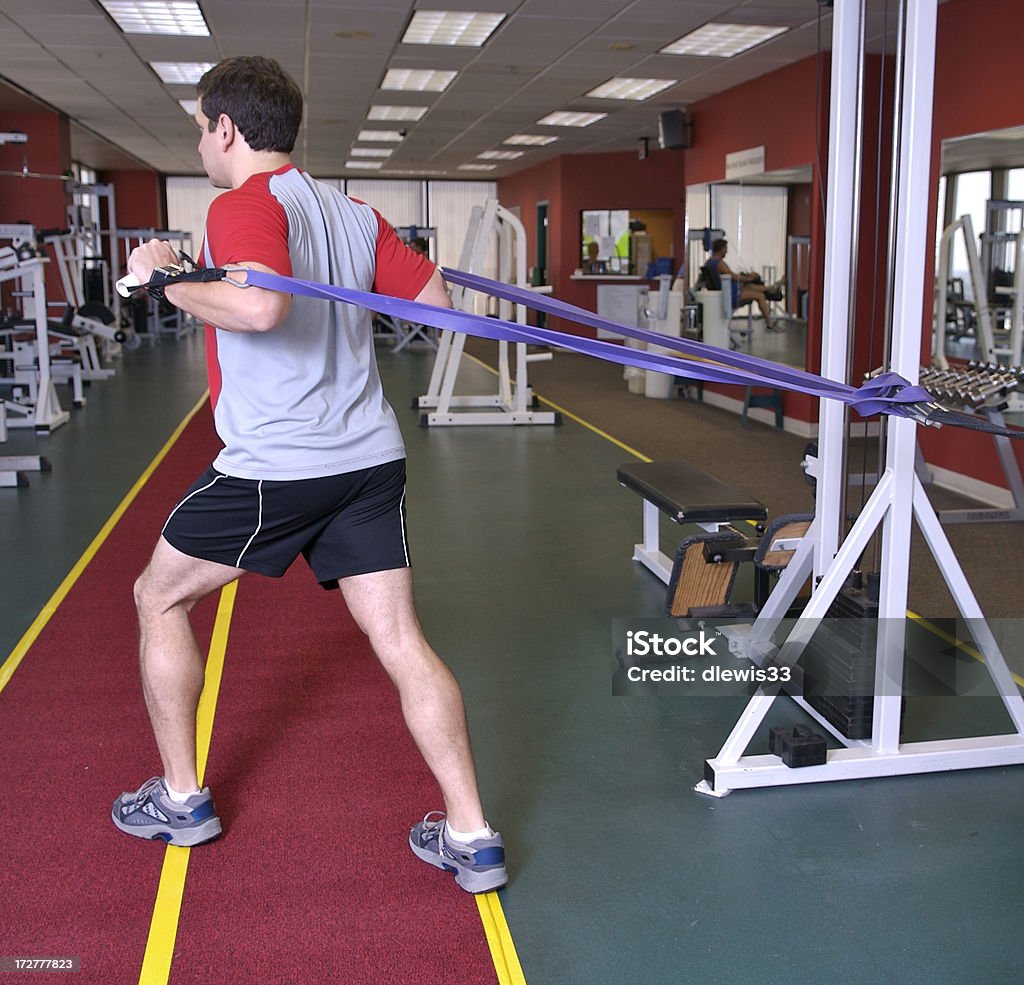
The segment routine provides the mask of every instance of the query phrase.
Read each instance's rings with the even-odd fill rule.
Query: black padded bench
[[[711,532],[730,522],[747,520],[762,523],[767,519],[766,506],[745,493],[728,486],[702,470],[686,463],[665,461],[644,463],[628,463],[618,467],[617,476],[621,485],[639,494],[643,500],[643,542],[634,546],[633,559],[641,563],[668,584],[672,577],[673,561],[659,549],[659,512],[664,513],[676,524],[696,524]]]

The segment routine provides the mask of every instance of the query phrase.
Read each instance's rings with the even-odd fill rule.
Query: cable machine
[[[846,537],[842,539],[847,424],[844,406],[828,400],[821,402],[819,457],[806,463],[817,481],[817,511],[811,526],[753,625],[722,628],[733,653],[744,655],[758,665],[795,666],[876,532],[881,534],[873,699],[869,738],[852,738],[802,698],[797,702],[842,745],[828,752],[824,763],[796,769],[784,765],[777,755],[746,755],[746,750],[779,695],[779,690],[757,690],[716,757],[708,760],[696,791],[719,798],[736,789],[953,770],[1024,763],[1024,701],[915,470],[916,422],[891,416],[886,422],[884,465],[878,483]],[[1001,734],[915,742],[901,742],[911,528],[915,519],[992,678],[1009,720],[1009,731]],[[912,384],[918,382],[922,325],[920,305],[927,231],[937,0],[901,0],[894,161],[898,161],[888,255],[893,267],[890,368]],[[858,212],[859,163],[848,151],[860,147],[861,111],[858,98],[864,47],[864,0],[836,0],[834,8],[825,257],[822,375],[835,380],[846,379],[851,277]],[[799,590],[810,576],[814,587],[812,597],[780,646],[774,638]]]

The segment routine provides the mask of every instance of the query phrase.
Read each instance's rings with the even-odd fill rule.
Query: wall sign
[[[761,146],[726,154],[725,175],[726,180],[746,176],[763,174],[765,170],[765,146]]]

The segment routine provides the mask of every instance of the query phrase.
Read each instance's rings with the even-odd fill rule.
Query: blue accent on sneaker
[[[161,840],[176,846],[194,846],[213,840],[221,834],[221,823],[216,814],[209,789],[205,788],[199,792],[188,797],[184,803],[178,803],[170,798],[163,777],[153,777],[136,791],[123,794],[114,802],[111,815],[114,823],[119,829],[133,836],[153,840]]]
[[[489,847],[480,849],[475,852],[475,864],[481,866],[504,865],[504,851],[503,847]]]
[[[499,888],[507,883],[504,848],[501,835],[496,831],[492,837],[477,839],[467,844],[449,841],[445,834],[445,815],[441,812],[430,812],[410,830],[410,848],[420,859],[442,870],[454,872],[456,883],[462,888],[472,893],[481,893]]]
[[[216,815],[211,797],[198,807],[194,809],[190,812],[193,819],[198,822]]]

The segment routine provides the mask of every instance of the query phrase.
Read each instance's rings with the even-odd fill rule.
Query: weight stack
[[[878,607],[863,591],[847,588],[840,592],[830,607],[825,618],[804,650],[800,663],[803,669],[803,694],[806,701],[844,735],[851,739],[865,739],[871,736],[874,700]]]

